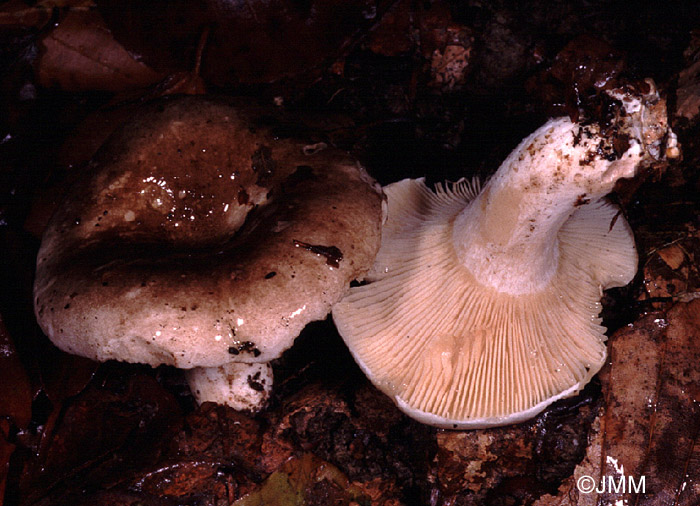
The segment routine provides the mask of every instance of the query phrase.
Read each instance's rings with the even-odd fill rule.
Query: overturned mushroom
[[[200,401],[224,402],[240,409],[258,409],[269,394],[272,378],[268,362],[285,351],[308,322],[323,318],[353,280],[368,269],[378,248],[381,216],[381,193],[361,167],[344,153],[334,149],[305,150],[306,143],[289,138],[265,111],[192,96],[162,103],[132,121],[108,141],[88,167],[92,173],[69,193],[45,231],[38,257],[35,287],[35,310],[39,324],[52,341],[63,350],[101,361],[112,359],[188,369],[192,391]]]
[[[334,321],[360,367],[404,412],[423,422],[446,428],[476,428],[520,422],[533,416],[555,400],[577,393],[602,366],[606,354],[604,328],[599,317],[601,289],[626,285],[636,273],[637,259],[632,232],[618,208],[603,199],[618,179],[634,176],[637,165],[660,157],[661,144],[668,132],[665,105],[649,82],[639,85],[646,91],[613,90],[617,115],[608,123],[575,124],[567,118],[552,119],[520,143],[479,193],[477,184],[463,182],[429,191],[423,180],[406,180],[387,186],[388,220],[383,230],[382,244],[366,285],[354,288],[333,310]]]

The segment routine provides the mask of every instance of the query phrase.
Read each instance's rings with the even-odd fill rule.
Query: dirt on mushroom
[[[35,296],[37,320],[53,342],[66,351],[102,361],[111,359],[187,368],[195,397],[258,410],[268,398],[272,384],[272,371],[266,363],[280,356],[309,321],[324,318],[352,280],[361,277],[369,267],[379,243],[381,192],[361,166],[346,154],[330,147],[306,153],[306,141],[277,136],[257,119],[267,113],[259,108],[198,97],[184,97],[153,104],[115,134],[91,162],[88,176],[71,189],[44,233],[37,264]],[[300,166],[316,167],[316,176],[293,186],[287,183]],[[305,251],[324,256],[325,262],[310,260]]]

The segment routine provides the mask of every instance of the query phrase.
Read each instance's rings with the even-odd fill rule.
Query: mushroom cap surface
[[[560,257],[558,270],[546,288],[535,294],[513,295],[483,285],[460,263],[452,245],[453,220],[477,194],[476,188],[465,181],[433,192],[420,180],[403,180],[384,188],[389,202],[388,219],[383,231],[382,246],[372,269],[366,279],[371,283],[355,288],[333,308],[334,321],[360,367],[378,388],[394,399],[400,409],[421,422],[445,428],[478,428],[519,422],[531,418],[551,402],[579,391],[603,365],[606,356],[604,328],[599,317],[601,289],[628,284],[638,269],[633,234],[615,206],[603,201],[580,206],[558,233]]]
[[[352,281],[368,270],[379,245],[381,218],[381,190],[352,158],[342,151],[315,145],[288,136],[288,129],[263,109],[198,97],[185,97],[159,103],[127,124],[104,145],[89,166],[89,174],[71,190],[50,222],[40,246],[34,290],[36,319],[48,337],[62,350],[101,361],[112,359],[156,365],[167,364],[181,368],[216,367],[231,362],[266,362],[281,355],[308,322],[324,318]]]

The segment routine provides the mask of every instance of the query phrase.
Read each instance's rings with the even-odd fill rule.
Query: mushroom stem
[[[640,162],[657,157],[662,135],[649,130],[650,122],[658,120],[653,115],[643,114],[648,109],[641,98],[632,102],[622,102],[626,112],[615,120],[615,128],[603,129],[597,124],[581,125],[564,118],[551,120],[522,141],[503,163],[478,196],[454,219],[453,238],[457,257],[480,283],[501,292],[515,295],[538,292],[546,286],[557,271],[559,255],[558,232],[580,205],[599,200],[612,191],[617,179],[633,177]]]
[[[191,391],[198,403],[211,402],[227,405],[237,410],[258,411],[262,408],[269,397],[273,381],[272,367],[267,363],[253,363],[231,362],[218,367],[198,367],[188,370],[186,374]]]
[[[607,142],[595,125],[585,127],[572,123],[567,117],[550,121],[524,140],[509,156],[483,190],[455,219],[453,237],[458,258],[480,283],[502,292],[513,294],[532,293],[542,289],[556,272],[559,257],[557,235],[562,226],[580,205],[599,199],[611,191],[617,178],[634,176],[635,166],[642,160],[643,150],[636,139],[629,139],[629,148],[619,156],[613,154],[590,159],[591,153]]]

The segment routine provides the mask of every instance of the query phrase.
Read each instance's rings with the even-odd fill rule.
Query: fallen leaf
[[[193,461],[181,460],[169,464],[159,465],[157,470],[148,473],[136,482],[135,488],[158,497],[184,497],[212,489],[221,463],[214,461]]]
[[[259,477],[264,475],[264,471],[260,468],[259,461],[262,457],[260,448],[262,443],[262,428],[258,422],[242,413],[238,412],[227,406],[221,406],[211,403],[205,403],[197,410],[188,416],[186,420],[186,429],[177,436],[177,454],[198,461],[212,459],[222,462],[234,463],[238,468],[243,468],[245,472]]]
[[[679,303],[666,313],[659,312],[648,315],[618,332],[611,338],[609,364],[600,372],[607,405],[598,420],[599,429],[590,439],[587,457],[567,482],[562,485],[559,495],[542,497],[536,504],[540,506],[566,505],[619,504],[658,506],[689,506],[700,504],[700,371],[700,343],[697,339],[697,330],[700,326],[700,299],[689,303]],[[583,483],[585,490],[579,490]]]
[[[626,55],[602,39],[591,35],[580,35],[568,43],[556,56],[550,67],[529,79],[526,84],[527,90],[545,104],[550,115],[556,116],[565,114],[575,121],[584,110],[587,118],[605,115],[607,99],[602,90],[611,89],[620,84],[620,76],[627,68]]]
[[[158,461],[138,470],[130,480],[124,484],[130,491],[138,491],[144,498],[155,497],[180,500],[190,497],[197,497],[208,503],[230,502],[253,490],[273,469],[267,472],[259,464],[264,455],[261,450],[262,428],[257,421],[226,406],[205,403],[186,418],[181,429],[173,439],[172,445]],[[285,460],[291,455],[285,454]]]
[[[183,506],[183,502],[177,499],[172,499],[148,495],[121,488],[117,488],[105,491],[99,491],[89,495],[81,500],[67,504],[66,506],[169,506]],[[41,503],[37,506],[55,506],[57,505]],[[193,503],[187,503],[188,506]]]
[[[164,75],[158,73],[135,59],[114,39],[97,11],[91,10],[69,11],[61,21],[42,40],[42,53],[36,63],[38,80],[41,85],[47,87],[57,86],[68,91],[101,90],[116,92],[147,87],[163,79]]]
[[[579,397],[561,401],[531,421],[517,425],[468,431],[438,431],[438,453],[436,457],[434,473],[437,491],[445,504],[482,504],[490,497],[498,497],[518,503],[529,503],[558,485],[562,480],[570,475],[577,463],[581,461],[586,448],[585,438],[597,413],[596,396],[585,393]]]
[[[5,326],[0,314],[0,398],[2,402],[0,406],[0,418],[7,417],[12,420],[17,427],[26,428],[31,419],[32,391],[29,379],[15,348],[11,337]]]
[[[351,485],[348,479],[333,465],[322,460],[310,453],[305,453],[299,457],[291,457],[280,469],[269,476],[259,489],[234,502],[232,506],[300,506],[312,504],[336,504],[365,503],[368,498],[356,487]]]
[[[685,255],[683,249],[677,244],[673,244],[669,246],[662,249],[657,252],[662,259],[670,268],[674,270],[679,268],[685,259]]]
[[[572,475],[563,481],[558,490],[558,495],[545,494],[533,503],[533,506],[598,506],[598,496],[594,493],[580,494],[577,486],[582,480],[586,481],[590,477],[599,475],[598,469],[601,459],[602,433],[600,429],[601,420],[605,409],[601,407],[596,418],[593,422],[587,441],[586,453],[583,460],[576,467]]]
[[[360,484],[380,478],[387,484],[395,483],[402,490],[411,489],[416,497],[427,496],[427,490],[421,490],[417,484],[429,472],[430,464],[436,451],[434,429],[409,419],[399,411],[389,398],[362,380],[360,388],[355,387],[351,393],[345,393],[340,389],[315,384],[303,389],[285,403],[282,418],[274,423],[277,434],[290,440],[298,448],[311,452],[336,466],[354,482]]]
[[[21,497],[24,504],[41,499],[52,504],[70,503],[90,491],[110,488],[132,477],[135,469],[143,469],[153,465],[168,448],[180,426],[180,411],[174,398],[151,377],[141,374],[122,377],[124,371],[117,367],[113,374],[107,374],[99,386],[93,384],[67,403],[52,429],[45,427],[46,443],[41,452],[30,459],[24,467],[20,484]]]
[[[643,476],[647,477],[646,494],[636,502],[650,505],[673,504],[677,506],[700,504],[700,416],[700,343],[696,337],[700,324],[700,299],[688,304],[679,304],[668,312],[659,371],[656,381],[656,392],[652,399],[653,413],[649,420],[647,446],[643,462],[629,465],[627,475],[637,472],[637,477]],[[628,343],[628,347],[638,347],[639,343]],[[608,455],[617,449],[612,443]],[[628,353],[628,348],[620,347],[623,354]],[[642,417],[636,412],[637,421]]]
[[[643,268],[644,276],[644,286],[649,297],[653,300],[661,300],[666,299],[669,303],[675,301],[687,301],[700,297],[700,267],[697,260],[700,259],[700,232],[691,225],[687,225],[682,235],[671,242],[653,250],[648,256]]]
[[[5,490],[9,469],[10,459],[15,449],[15,445],[9,442],[8,439],[10,429],[10,425],[9,421],[0,418],[0,506],[4,505]]]
[[[410,0],[399,0],[386,12],[377,26],[368,36],[365,45],[374,53],[386,56],[398,56],[402,54],[407,54],[413,49],[415,42],[412,38],[412,18],[414,14],[412,9]]]
[[[147,2],[115,0],[98,0],[98,6],[108,25],[120,42],[130,51],[138,55],[153,68],[170,73],[191,68],[200,34],[209,27],[212,31],[202,59],[202,76],[207,82],[220,86],[243,83],[265,83],[322,70],[327,64],[346,50],[377,21],[392,2],[385,0],[313,0],[306,2],[289,2],[281,0],[247,0],[240,2],[226,2],[218,0],[160,0]]]
[[[691,41],[684,53],[684,57],[688,64],[679,74],[678,79],[676,115],[692,121],[696,120],[700,111],[700,60],[697,59],[700,54],[700,33],[695,29],[691,35]]]
[[[58,410],[65,400],[78,394],[89,384],[100,364],[92,360],[63,352],[53,347],[45,349],[45,356],[40,357],[42,379],[42,388]]]
[[[56,11],[60,9],[85,10],[95,6],[93,0],[42,0],[35,2],[19,0],[10,0],[4,3],[0,9],[0,26],[5,27],[22,27],[40,29],[44,27],[53,17]]]

